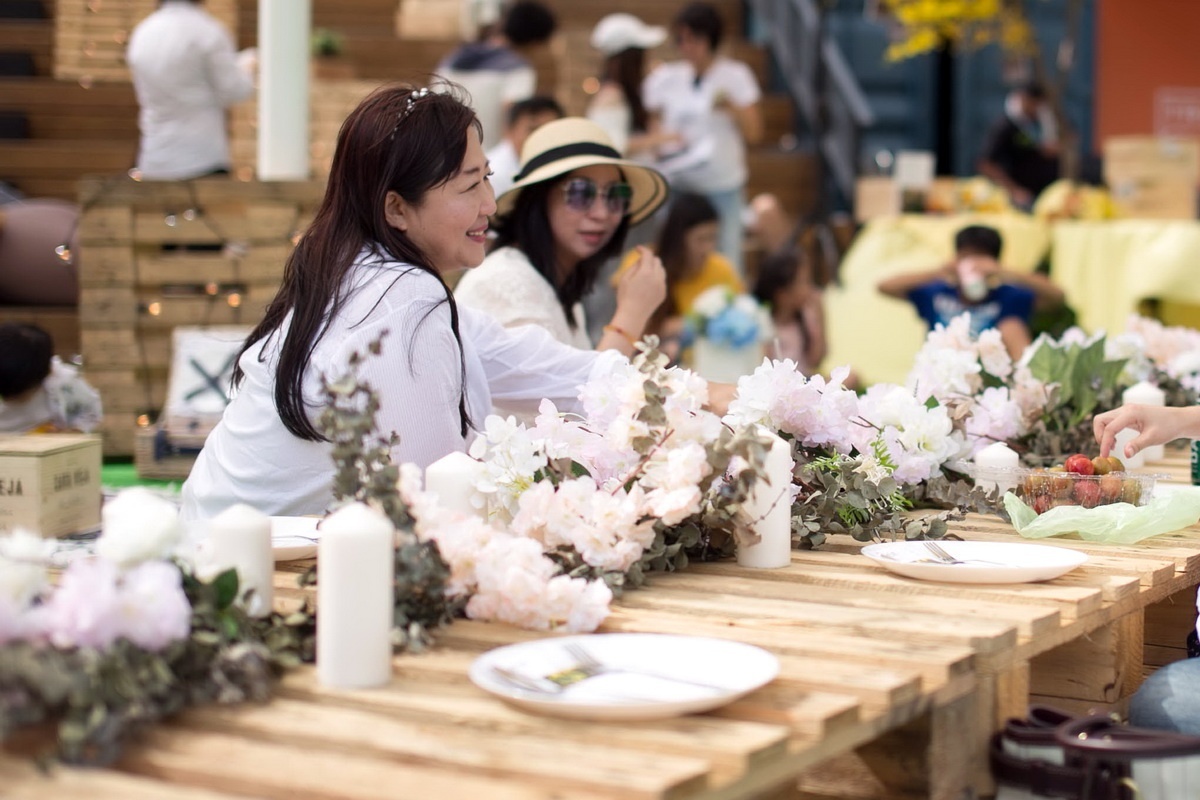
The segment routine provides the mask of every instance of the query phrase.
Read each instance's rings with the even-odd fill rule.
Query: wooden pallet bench
[[[105,406],[105,455],[134,455],[136,431],[154,421],[165,402],[173,329],[178,326],[254,324],[276,292],[295,236],[304,229],[322,195],[323,183],[261,183],[219,178],[182,182],[137,182],[124,177],[83,181],[80,200],[84,210],[80,226],[80,337],[86,376],[101,393]]]

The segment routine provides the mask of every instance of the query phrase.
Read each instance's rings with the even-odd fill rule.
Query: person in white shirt
[[[510,188],[520,167],[520,152],[529,135],[545,123],[564,117],[564,111],[558,102],[550,96],[537,95],[514,103],[510,108],[504,137],[501,142],[486,152],[492,174],[491,181],[496,195],[500,196]]]
[[[287,262],[282,287],[242,349],[234,375],[236,394],[202,450],[182,492],[184,519],[210,518],[239,501],[273,515],[321,514],[332,504],[333,450],[314,424],[321,407],[321,380],[346,374],[349,357],[384,335],[381,354],[364,360],[357,373],[379,396],[377,419],[381,434],[398,433],[391,459],[424,467],[443,456],[466,448],[492,407],[530,413],[547,397],[566,411],[578,409],[578,387],[624,362],[621,353],[578,350],[556,342],[540,327],[507,331],[489,317],[457,305],[445,279],[483,261],[490,216],[496,209],[476,115],[455,93],[386,85],[365,98],[346,120],[339,133],[325,196],[313,221]]]
[[[642,88],[643,101],[651,116],[651,131],[676,133],[683,143],[682,147],[659,148],[657,167],[667,175],[673,189],[703,194],[716,206],[721,217],[718,249],[740,269],[742,264],[744,189],[747,181],[746,144],[755,145],[762,139],[761,91],[748,65],[717,54],[724,27],[718,10],[707,2],[691,2],[678,13],[672,27],[682,59],[657,66],[647,77]]]
[[[140,138],[136,167],[142,178],[153,180],[185,179],[228,172],[231,166],[227,128],[226,109],[254,94],[255,53],[251,49],[238,54],[229,32],[200,6],[203,0],[161,0],[159,8],[134,28],[125,54],[138,101]]]
[[[580,299],[592,288],[603,265],[623,252],[626,230],[648,218],[667,199],[667,183],[658,171],[622,158],[599,126],[584,118],[570,117],[550,122],[531,134],[523,149],[521,167],[514,185],[497,200],[495,248],[479,268],[466,274],[454,289],[460,304],[485,312],[509,329],[532,325],[546,330],[559,341],[584,350],[592,348]],[[666,275],[659,259],[644,249],[636,263],[623,275],[617,287],[617,308],[596,346],[631,354],[649,319],[666,296]]]

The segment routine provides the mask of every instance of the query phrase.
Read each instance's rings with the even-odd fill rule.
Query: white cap
[[[591,34],[591,45],[606,55],[613,55],[630,48],[650,49],[661,45],[667,38],[667,31],[664,27],[647,25],[635,16],[627,13],[614,13],[606,16],[598,22]]]

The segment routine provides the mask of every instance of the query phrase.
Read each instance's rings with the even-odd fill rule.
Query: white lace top
[[[573,307],[574,329],[568,324],[567,317],[553,287],[534,267],[523,252],[514,247],[504,247],[490,253],[479,266],[466,272],[455,289],[455,298],[460,304],[486,313],[506,328],[534,325],[545,329],[559,342],[581,349],[592,349],[593,345],[589,338],[582,303]]]

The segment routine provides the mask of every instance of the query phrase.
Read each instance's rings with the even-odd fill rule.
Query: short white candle
[[[1153,406],[1166,406],[1166,396],[1164,391],[1152,383],[1146,381],[1142,381],[1127,388],[1122,397],[1123,404],[1139,404]],[[1142,452],[1144,462],[1162,461],[1165,457],[1164,445],[1158,444],[1146,447]]]
[[[1126,470],[1134,470],[1142,468],[1145,463],[1145,450],[1140,451],[1130,458],[1125,455],[1125,448],[1127,444],[1139,435],[1139,431],[1132,428],[1126,428],[1116,433],[1111,453],[1122,460]]]
[[[752,528],[759,537],[757,544],[738,546],[737,559],[739,566],[757,568],[782,568],[791,563],[791,514],[790,489],[794,465],[789,444],[773,433],[768,433],[772,440],[765,462],[765,470],[770,484],[758,481],[744,505],[744,510],[752,521]]]
[[[254,616],[265,616],[272,610],[274,561],[272,549],[271,521],[269,516],[245,504],[235,504],[211,519],[208,524],[208,533],[210,566],[220,571],[232,568],[236,570],[239,578],[239,598],[246,598],[246,593],[251,592],[246,604],[247,611]]]
[[[477,507],[473,501],[478,494],[475,485],[485,469],[483,464],[464,453],[455,451],[429,465],[424,472],[424,487],[426,491],[435,494],[439,505],[445,508],[456,510],[469,515],[485,515],[482,503]]]
[[[359,502],[342,507],[323,521],[318,548],[317,615],[317,669],[319,681],[326,686],[351,689],[376,687],[390,682],[392,668],[391,632],[394,612],[394,527],[389,519],[378,511]]]
[[[1016,474],[1006,470],[1016,470],[1019,466],[1019,455],[1003,442],[996,442],[979,450],[974,457],[975,474],[974,483],[976,487],[988,491],[997,490],[1002,493],[1014,488],[1017,483]]]

